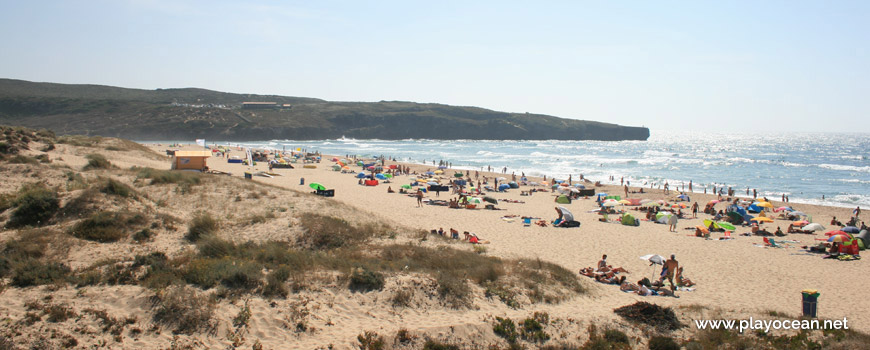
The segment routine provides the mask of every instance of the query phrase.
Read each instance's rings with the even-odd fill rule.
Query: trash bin
[[[252,173],[248,172],[245,172],[244,174],[244,178],[247,179],[252,179]]]
[[[816,290],[803,290],[802,293],[803,316],[807,317],[816,318],[817,316],[817,299],[820,293]]]

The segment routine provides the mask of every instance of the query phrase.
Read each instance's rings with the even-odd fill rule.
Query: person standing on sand
[[[678,220],[678,219],[676,214],[672,214],[668,219],[669,228],[669,232],[676,232],[676,227]]]
[[[628,196],[629,191],[628,186],[629,185],[624,185],[624,190],[625,198],[629,197]]]
[[[663,267],[666,271],[666,277],[671,284],[670,289],[674,292],[676,288],[674,281],[674,277],[679,268],[679,263],[675,260],[675,256],[676,255],[672,254],[669,260],[665,261]]]
[[[857,220],[861,212],[860,206],[857,206],[853,213],[854,215]]]
[[[692,207],[692,213],[694,219],[695,217],[696,219],[699,206],[697,202],[695,202]]]
[[[421,189],[418,189],[416,195],[417,201],[417,205],[418,207],[422,207],[422,205],[423,193]]]
[[[693,187],[693,183],[692,180],[690,180],[689,185],[689,192],[692,192]]]

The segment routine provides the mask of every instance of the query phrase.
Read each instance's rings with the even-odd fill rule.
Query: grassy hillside
[[[622,126],[614,124],[560,118],[546,115],[507,113],[478,108],[407,102],[330,102],[317,99],[280,96],[233,94],[193,88],[145,90],[93,85],[73,85],[29,82],[20,80],[0,79],[0,123],[50,129],[60,134],[78,134],[122,137],[143,140],[157,140],[203,138],[228,140],[299,139],[321,139],[342,137],[392,139],[419,138],[442,139],[497,139],[630,140],[646,140],[650,134],[647,128]],[[243,101],[261,101],[291,104],[291,108],[276,110],[240,110]]]

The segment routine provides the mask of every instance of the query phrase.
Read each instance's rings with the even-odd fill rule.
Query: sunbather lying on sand
[[[604,275],[600,275],[595,277],[596,281],[601,283],[610,284],[621,284],[625,281],[626,277],[625,276],[617,277],[616,276],[608,277]]]

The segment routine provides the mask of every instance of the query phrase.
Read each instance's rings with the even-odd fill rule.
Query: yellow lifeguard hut
[[[172,165],[171,169],[176,170],[194,170],[203,171],[207,170],[206,159],[212,155],[210,151],[176,151],[172,160]]]

